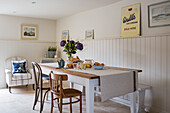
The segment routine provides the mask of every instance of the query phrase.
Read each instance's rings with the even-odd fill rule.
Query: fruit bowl
[[[102,65],[93,65],[93,68],[96,70],[102,70],[104,66]]]

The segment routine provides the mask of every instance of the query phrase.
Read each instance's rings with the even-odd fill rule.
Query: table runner
[[[94,70],[93,68],[89,69],[88,68],[85,70],[78,70],[70,69],[68,70],[81,72],[85,73],[92,74],[99,76],[100,76],[100,80],[101,96],[101,100],[104,101],[111,98],[119,96],[132,92],[136,90],[137,78],[137,72],[129,71],[117,70],[109,68],[105,68],[102,70]]]

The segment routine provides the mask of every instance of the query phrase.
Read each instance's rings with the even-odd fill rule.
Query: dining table
[[[121,96],[127,93],[130,93],[131,97],[131,101],[130,112],[132,113],[136,113],[136,93],[138,81],[138,73],[143,71],[139,69],[136,69],[122,68],[118,67],[104,66],[104,69],[102,70],[94,70],[93,68],[84,70],[71,69],[61,68],[58,67],[58,63],[40,63],[40,65],[43,74],[47,74],[47,75],[52,71],[56,74],[67,74],[68,76],[68,81],[69,81],[71,85],[70,86],[71,88],[73,83],[81,85],[85,87],[86,108],[86,113],[94,113],[94,89],[99,86],[102,88],[103,86],[103,99],[104,101],[110,98]],[[110,76],[103,76],[101,75],[106,75],[106,73]],[[109,87],[111,88],[109,91],[107,87]]]

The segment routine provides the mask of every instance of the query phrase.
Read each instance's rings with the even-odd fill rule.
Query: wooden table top
[[[81,77],[85,78],[92,79],[100,78],[101,77],[93,74],[84,73],[75,71],[73,71],[63,68],[59,68],[50,66],[42,65],[41,64],[39,65],[43,68],[50,69],[52,71],[57,71],[63,73],[69,74]],[[114,67],[106,66],[104,67],[118,70],[133,71],[142,72],[142,70],[134,69],[124,68]]]

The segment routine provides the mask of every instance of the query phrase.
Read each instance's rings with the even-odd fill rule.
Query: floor
[[[27,86],[21,86],[23,87],[18,87],[12,88],[12,93],[11,95],[8,91],[8,89],[0,89],[0,113],[39,113],[39,101],[35,108],[35,110],[32,110],[33,101],[34,97],[34,91],[31,86],[25,87]],[[95,97],[94,113],[130,113],[130,108],[126,106],[117,103],[111,102],[113,101],[108,100],[104,102],[100,102],[100,97]],[[50,97],[49,95],[49,100],[45,102],[43,113],[50,113]],[[73,113],[79,113],[79,103],[77,103],[73,105]],[[69,113],[69,105],[66,105],[63,107],[64,109],[63,113]],[[85,108],[86,110],[85,101],[85,97],[83,97],[83,113],[86,113]],[[55,104],[54,113],[59,113],[57,106]],[[66,99],[65,101],[67,101]]]

